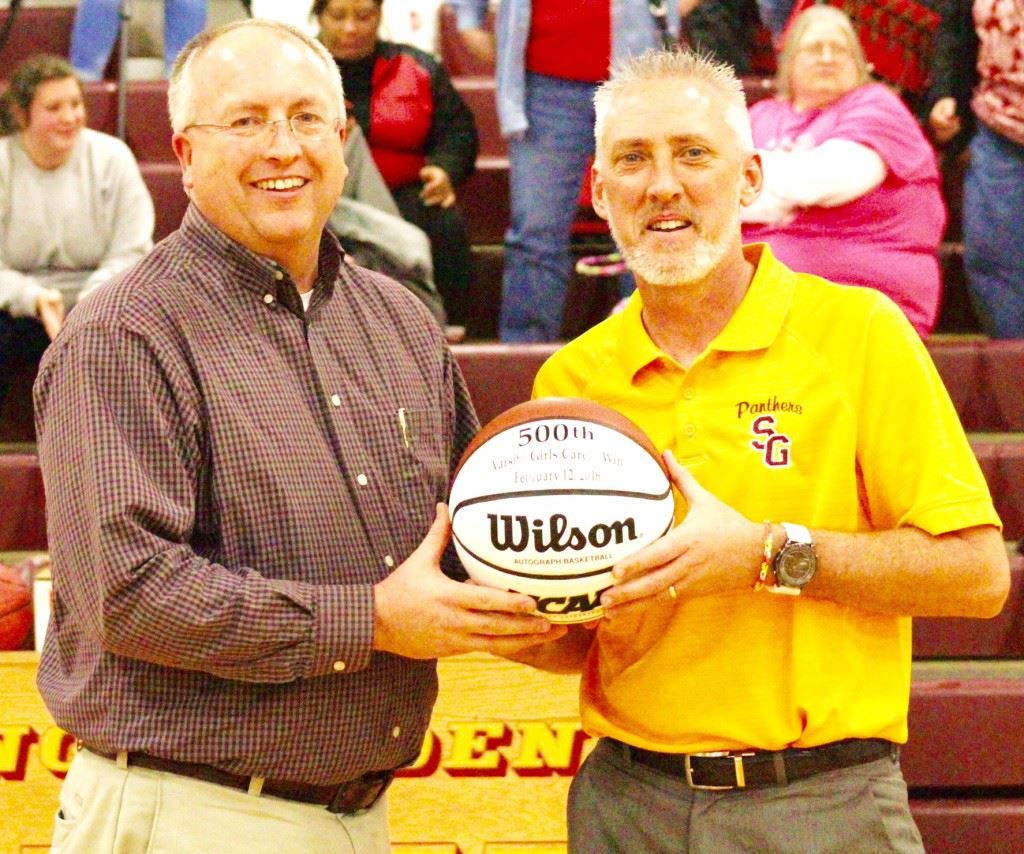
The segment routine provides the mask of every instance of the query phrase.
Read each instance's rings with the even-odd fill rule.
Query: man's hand
[[[752,587],[763,549],[762,526],[746,518],[702,487],[685,467],[679,465],[669,450],[663,455],[673,483],[686,500],[689,508],[685,519],[662,538],[619,562],[612,571],[616,584],[602,595],[601,602],[610,618],[625,613],[625,608],[645,605],[655,598],[662,603],[678,598],[699,596]]]
[[[65,316],[65,307],[62,295],[57,289],[44,289],[37,299],[37,316],[51,340],[55,337],[64,324]]]
[[[446,171],[437,165],[426,165],[419,172],[420,179],[423,183],[423,187],[420,193],[421,200],[428,206],[438,205],[443,208],[451,207],[456,201],[455,193],[450,179]]]
[[[374,648],[415,659],[435,658],[473,651],[484,651],[503,656],[509,656],[527,647],[556,640],[565,634],[565,629],[533,614],[535,603],[529,596],[451,580],[443,574],[439,564],[449,537],[450,525],[447,508],[440,503],[433,524],[418,548],[398,567],[374,588],[375,629]]]
[[[936,141],[940,144],[944,144],[953,138],[961,129],[961,121],[957,114],[957,107],[956,100],[951,97],[944,97],[935,102],[929,116],[929,122]]]

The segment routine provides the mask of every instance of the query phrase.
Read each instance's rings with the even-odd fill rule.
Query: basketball
[[[0,564],[0,650],[17,650],[21,648],[28,635],[33,623],[31,591],[29,585],[14,569]]]
[[[640,428],[622,414],[592,401],[572,398],[547,398],[516,405],[485,425],[466,449],[455,472],[449,502],[454,546],[469,576],[479,584],[529,594],[537,601],[537,613],[556,623],[581,623],[601,616],[600,595],[612,582],[610,569],[619,560],[660,537],[673,526],[674,504],[670,481],[656,448]]]

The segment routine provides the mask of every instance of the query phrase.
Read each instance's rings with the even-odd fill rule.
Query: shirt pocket
[[[394,405],[386,415],[386,420],[380,427],[392,434],[394,440],[388,443],[394,454],[393,459],[381,461],[384,475],[396,491],[415,506],[422,503],[432,516],[435,502],[446,500],[450,469],[449,444],[446,438],[442,417],[438,410],[412,406]]]

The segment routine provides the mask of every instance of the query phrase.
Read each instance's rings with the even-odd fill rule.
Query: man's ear
[[[591,196],[592,206],[596,214],[603,220],[608,220],[606,202],[603,190],[603,179],[595,161],[591,168],[590,181],[591,179]]]
[[[192,163],[193,149],[190,138],[184,132],[175,132],[172,137],[172,147],[182,172],[182,183],[187,193],[191,190],[194,182],[192,171]]]
[[[763,167],[760,154],[755,151],[747,155],[743,167],[743,182],[740,195],[741,206],[749,206],[757,199],[763,188],[764,180]]]

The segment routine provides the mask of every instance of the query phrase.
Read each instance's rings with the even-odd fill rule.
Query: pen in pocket
[[[397,411],[397,416],[402,435],[402,439],[405,447],[408,449],[410,448],[406,415],[406,410],[404,407],[400,407]]]

